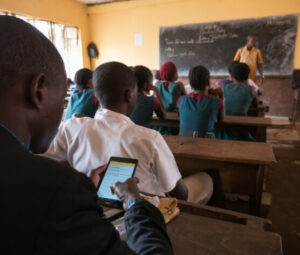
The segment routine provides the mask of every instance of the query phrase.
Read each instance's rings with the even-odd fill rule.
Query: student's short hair
[[[161,80],[161,78],[159,70],[156,70],[154,74],[154,78],[159,81]]]
[[[192,88],[196,90],[200,90],[203,91],[208,84],[209,86],[210,78],[210,74],[207,68],[201,65],[200,65],[193,67],[189,72],[189,81]]]
[[[241,62],[237,61],[232,61],[232,62],[228,67],[228,71],[230,75],[232,74],[232,70],[234,65]]]
[[[247,39],[249,37],[256,37],[257,38],[258,37],[257,34],[251,33],[247,35]]]
[[[117,62],[108,62],[97,67],[93,74],[93,84],[96,96],[100,101],[104,100],[112,102],[117,102],[124,91],[130,89],[134,89],[136,85],[135,77],[133,71],[129,67],[124,64]]]
[[[138,91],[143,91],[143,87],[144,83],[148,83],[153,76],[151,71],[146,67],[141,65],[133,67],[133,70],[136,80],[138,88]]]
[[[89,80],[92,79],[93,72],[89,69],[85,68],[78,70],[75,75],[75,77],[74,79],[77,86],[81,89],[85,89],[87,86]]]
[[[231,74],[233,78],[237,80],[238,82],[242,82],[247,81],[249,77],[250,69],[248,65],[244,63],[238,63],[234,65],[232,69],[232,74]]]
[[[41,33],[38,30],[28,23],[22,20],[12,16],[0,15],[0,85],[1,83],[0,90],[6,87],[8,88],[13,84],[21,80],[27,80],[32,79],[33,75],[44,72],[46,79],[51,80],[51,85],[57,84],[55,78],[58,74],[58,70],[64,70],[64,65],[62,59],[54,45]]]

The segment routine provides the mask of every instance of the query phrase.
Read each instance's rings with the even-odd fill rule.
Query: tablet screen
[[[110,188],[111,184],[112,184],[119,181],[119,182],[123,182],[127,180],[129,178],[131,178],[134,172],[136,164],[135,163],[127,162],[110,161],[104,176],[102,180],[99,188],[97,192],[98,197],[101,198],[116,200],[120,200],[119,199],[116,195],[113,195]]]

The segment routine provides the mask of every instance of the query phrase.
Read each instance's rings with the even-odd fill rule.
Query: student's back
[[[190,70],[189,77],[190,82],[191,86],[196,92],[191,93],[186,96],[181,97],[178,102],[178,108],[180,119],[180,130],[179,135],[183,136],[213,137],[214,126],[219,114],[221,114],[223,104],[221,99],[211,95],[208,95],[209,81],[210,77],[209,72],[205,67],[201,66],[196,66]]]
[[[214,126],[217,121],[218,114],[222,106],[221,102],[217,97],[208,95],[200,96],[193,93],[188,95],[181,97],[178,107],[179,108],[180,124],[180,129],[179,136],[191,136],[195,135],[199,137],[207,137],[214,132]]]
[[[154,108],[154,97],[152,96],[148,96],[141,93],[138,95],[136,106],[134,111],[131,115],[130,117],[133,122],[138,125],[146,127],[150,127],[150,123],[152,119]]]
[[[177,110],[176,103],[181,94],[179,86],[180,85],[176,82],[170,83],[162,81],[158,81],[156,85],[162,97],[162,98],[164,105],[165,108],[167,112],[172,112]]]
[[[177,107],[176,104],[179,97],[186,94],[183,84],[175,81],[178,79],[177,69],[174,63],[170,62],[166,62],[161,66],[160,71],[160,76],[162,80],[158,82],[157,83],[156,85],[162,98],[166,111],[169,112],[177,111]]]
[[[163,195],[174,188],[177,182],[181,177],[174,158],[163,138],[158,132],[135,124],[125,115],[105,109],[97,110],[97,112],[94,119],[86,118],[74,118],[69,120],[62,124],[54,141],[47,152],[47,156],[60,161],[68,161],[72,167],[85,174],[90,175],[90,170],[109,161],[111,155],[123,157],[135,158],[139,160],[138,166],[135,175],[140,180],[139,185],[140,190],[152,194]]]
[[[253,99],[251,88],[248,84],[244,83],[232,82],[230,83],[225,84],[222,87],[225,99],[225,103],[226,115],[238,115],[240,116],[247,115],[249,109],[252,103]]]
[[[88,69],[84,68],[77,71],[75,75],[75,81],[77,86],[77,90],[73,92],[70,98],[67,109],[65,120],[71,118],[73,114],[84,114],[85,116],[93,118],[96,112],[98,107],[98,103],[94,95],[94,92],[92,84],[92,71]]]
[[[85,115],[85,116],[93,118],[98,108],[94,99],[94,90],[92,89],[85,89],[81,91],[74,91],[70,98],[68,105],[66,114],[65,119],[66,120],[72,117],[74,115],[72,114],[80,113]]]

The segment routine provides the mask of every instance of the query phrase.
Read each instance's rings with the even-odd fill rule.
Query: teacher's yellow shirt
[[[258,49],[253,47],[250,51],[247,48],[247,46],[245,46],[237,50],[235,57],[234,56],[234,61],[239,61],[239,62],[248,64],[248,65],[250,69],[250,78],[255,81],[256,79],[256,70],[257,64],[263,64],[263,59],[261,53],[262,52]]]

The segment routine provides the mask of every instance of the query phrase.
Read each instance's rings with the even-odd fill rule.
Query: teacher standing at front
[[[261,52],[257,47],[256,49],[257,36],[255,35],[248,35],[247,38],[247,44],[243,47],[238,49],[234,58],[234,61],[238,61],[242,63],[246,63],[249,66],[250,70],[250,74],[249,78],[256,82],[256,74],[257,66],[260,74],[260,79],[259,84],[261,85],[263,82],[264,78],[263,73],[263,69],[262,65],[263,63],[263,59],[261,53]]]

